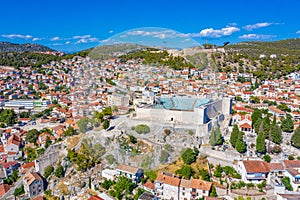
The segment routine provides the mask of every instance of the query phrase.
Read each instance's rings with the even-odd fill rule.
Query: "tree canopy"
[[[223,139],[221,131],[219,127],[216,130],[213,128],[210,135],[210,143],[212,146],[221,145],[222,145],[224,140]]]
[[[184,163],[189,165],[190,164],[191,164],[196,161],[196,157],[198,153],[191,149],[192,148],[189,148],[185,149],[181,155],[182,160],[183,158]]]
[[[291,141],[291,143],[292,145],[297,148],[300,148],[300,127],[299,125],[292,136]]]
[[[287,132],[292,132],[294,128],[294,126],[291,115],[287,115],[285,119],[283,121],[282,119],[281,127],[282,131]]]

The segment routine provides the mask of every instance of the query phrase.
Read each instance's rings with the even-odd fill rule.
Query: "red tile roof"
[[[270,169],[271,171],[284,170],[284,166],[280,163],[269,163]]]
[[[252,126],[247,123],[245,123],[239,126],[242,128],[252,129]]]
[[[3,167],[7,169],[10,167],[15,165],[19,163],[15,161],[10,161],[12,162],[8,162],[4,164],[3,163]]]
[[[92,196],[87,200],[105,200],[100,197],[96,195]]]
[[[1,197],[5,194],[7,193],[7,190],[8,192],[11,186],[7,184],[1,184],[0,187],[0,197]]]
[[[300,161],[298,160],[284,160],[284,165],[285,163],[286,168],[300,168]]]
[[[243,162],[243,163],[248,174],[249,173],[266,173],[270,172],[270,168],[268,163],[263,161],[255,160],[246,160],[244,161]]]
[[[155,188],[155,184],[149,181],[147,181],[144,185],[144,187],[149,188],[149,189],[154,190]]]
[[[176,186],[178,187],[180,183],[180,179],[176,177],[167,175],[165,174],[159,174],[156,180],[156,181],[164,183],[169,185]]]

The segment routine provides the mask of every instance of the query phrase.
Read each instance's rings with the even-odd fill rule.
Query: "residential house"
[[[20,163],[19,163],[16,161],[13,161],[5,163],[2,165],[4,170],[5,176],[7,178],[16,170],[20,167]]]
[[[179,193],[180,200],[191,199],[196,199],[203,198],[207,196],[209,196],[209,192],[212,185],[212,183],[198,179],[193,179],[189,180],[181,179],[180,186],[180,195]]]
[[[25,192],[29,195],[30,198],[37,196],[43,193],[44,191],[44,181],[42,177],[42,176],[35,172],[30,172],[26,174],[23,179],[23,183]]]
[[[101,173],[102,177],[107,179],[110,180],[115,180],[118,174],[118,171],[116,170],[105,169],[101,171]]]
[[[144,185],[144,189],[147,191],[151,193],[154,193],[155,191],[155,183],[150,182],[152,181],[147,181]]]
[[[274,115],[278,117],[285,117],[286,115],[287,114],[283,111],[279,109],[274,106],[269,106],[269,112]]]
[[[179,194],[180,178],[175,176],[174,175],[163,172],[164,173],[159,174],[156,180],[155,181],[155,194],[160,198],[164,199],[168,199],[179,200]]]
[[[245,182],[248,182],[259,183],[265,180],[267,180],[269,172],[270,172],[270,168],[268,163],[263,161],[257,160],[246,160],[239,162],[238,169],[240,170],[238,170],[242,176],[242,180]]]
[[[7,184],[0,184],[0,198],[8,192],[11,186]]]
[[[19,152],[19,148],[21,144],[21,139],[20,137],[13,134],[13,135],[10,136],[7,141],[7,144],[4,146],[5,152],[14,152],[18,153]]]
[[[237,124],[239,129],[242,131],[247,132],[252,132],[253,130],[252,126],[252,122],[251,115],[249,114],[241,115],[243,114],[237,113],[232,116],[232,124]]]
[[[52,135],[48,133],[44,132],[42,133],[38,136],[37,145],[38,143],[41,147],[45,147],[47,139],[47,138],[51,140],[52,144],[55,140],[55,137]]]
[[[20,173],[22,174],[26,174],[26,173],[35,169],[35,163],[33,160],[32,162],[26,163],[22,165],[21,165],[20,169]]]
[[[120,164],[116,170],[117,170],[117,174],[120,176],[124,176],[128,178],[136,183],[140,182],[141,179],[143,175],[143,170],[140,168],[135,167],[124,164]]]
[[[290,178],[290,182],[292,186],[294,191],[299,191],[300,183],[300,161],[298,160],[284,160],[283,162],[286,168],[286,172],[285,175]]]

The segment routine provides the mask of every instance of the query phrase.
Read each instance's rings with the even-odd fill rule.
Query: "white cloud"
[[[194,34],[194,36],[192,35],[191,37],[206,37],[219,38],[224,36],[228,36],[234,33],[234,32],[238,32],[240,29],[236,27],[232,26],[230,27],[226,27],[221,29],[217,29],[209,28],[201,30],[199,34]]]
[[[65,44],[70,44],[70,41],[66,41]]]
[[[233,22],[228,24],[229,26],[233,26],[236,27],[237,25],[237,23]]]
[[[33,41],[38,41],[43,39],[41,38],[36,37],[31,40]]]
[[[64,44],[62,43],[55,43],[51,45],[55,46],[60,46]]]
[[[30,39],[34,36],[28,35],[14,34],[2,34],[1,36],[5,38],[14,39],[27,39],[25,40]]]
[[[114,33],[114,31],[112,30],[110,30],[109,33]]]
[[[275,35],[271,35],[255,34],[245,34],[241,36],[239,36],[239,39],[243,39],[254,40],[259,40],[270,39],[276,37]]]
[[[163,39],[168,38],[175,38],[177,36],[177,32],[172,30],[155,31],[146,31],[140,30],[137,30],[133,31],[127,32],[127,35],[138,36],[151,36],[157,38]]]
[[[57,36],[50,39],[52,41],[56,41],[60,40],[60,37]]]
[[[300,34],[300,30],[296,32],[296,34]]]
[[[89,38],[92,36],[90,35],[83,35],[81,36],[73,36],[73,39],[84,39]]]
[[[99,42],[99,39],[94,37],[89,37],[91,38],[83,38],[75,42],[75,44],[87,43],[98,42]]]
[[[269,26],[273,24],[274,23],[264,22],[262,23],[258,23],[244,26],[243,28],[249,31],[251,31],[251,30],[260,28]]]

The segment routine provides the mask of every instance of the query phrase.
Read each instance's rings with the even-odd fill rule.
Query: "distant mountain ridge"
[[[282,55],[299,56],[300,54],[300,38],[293,38],[295,39],[290,39],[267,42],[257,41],[246,42],[242,42],[234,44],[227,45],[225,48],[226,53],[227,52],[236,52],[244,54],[250,57],[259,57],[260,54],[264,54],[268,57],[272,54]]]
[[[26,52],[24,51],[33,52],[42,52],[51,51],[56,52],[56,50],[54,50],[46,46],[41,45],[37,44],[25,43],[27,44],[19,44],[8,42],[0,42],[0,52]]]

